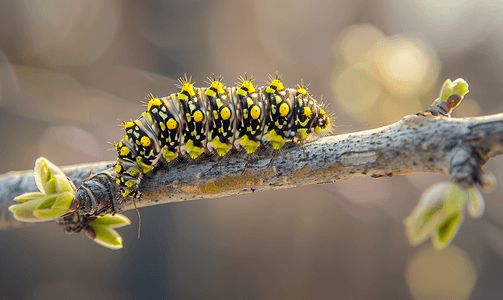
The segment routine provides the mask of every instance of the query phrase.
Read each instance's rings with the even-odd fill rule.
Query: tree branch
[[[216,164],[211,158],[200,162],[182,162],[177,165],[162,164],[147,174],[139,189],[141,196],[135,203],[139,207],[190,200],[228,196],[238,194],[279,189],[311,184],[328,183],[358,177],[368,176],[378,178],[420,172],[451,174],[451,179],[465,186],[476,183],[481,167],[491,158],[503,152],[503,113],[488,116],[471,118],[426,117],[418,115],[407,116],[395,124],[371,130],[326,137],[300,147],[296,145],[286,145],[282,151],[271,160],[273,153],[270,149],[251,156],[241,152],[226,156]],[[37,190],[31,171],[4,174],[0,178],[0,228],[17,225],[6,208],[14,203],[12,199],[19,194]],[[112,162],[103,162],[92,164],[70,166],[62,169],[78,186],[93,168],[97,173],[106,169]],[[117,196],[114,201],[116,211],[134,209],[131,199]],[[112,184],[113,193],[119,195],[119,186]]]

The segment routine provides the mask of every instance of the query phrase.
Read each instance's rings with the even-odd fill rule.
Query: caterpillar
[[[179,79],[181,91],[159,99],[150,94],[148,96],[147,110],[136,120],[123,123],[126,134],[120,142],[114,145],[119,155],[114,168],[117,175],[116,182],[121,188],[121,193],[124,197],[130,194],[142,180],[144,174],[150,172],[159,162],[162,156],[167,162],[188,155],[193,161],[204,155],[210,156],[215,153],[220,157],[224,156],[232,149],[243,149],[252,155],[266,138],[275,150],[279,150],[288,141],[305,141],[310,134],[328,134],[331,130],[330,116],[324,111],[324,105],[314,99],[302,82],[295,88],[285,88],[279,75],[270,78],[269,86],[255,87],[250,77],[241,76],[236,84],[239,87],[225,87],[220,76],[217,80],[214,74],[212,78],[208,77],[208,88],[196,88],[187,76]]]

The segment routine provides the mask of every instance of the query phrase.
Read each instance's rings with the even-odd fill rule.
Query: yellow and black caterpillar
[[[254,153],[266,138],[275,150],[280,150],[286,141],[305,141],[311,133],[318,134],[329,133],[331,129],[329,115],[323,110],[323,104],[316,101],[302,84],[295,89],[284,87],[277,73],[274,78],[270,77],[269,86],[255,87],[250,79],[245,76],[239,78],[238,87],[225,87],[221,78],[209,78],[208,88],[195,88],[188,77],[180,78],[181,91],[162,98],[156,98],[150,93],[147,110],[137,120],[124,123],[126,133],[123,139],[115,145],[119,155],[114,169],[117,174],[116,182],[121,188],[121,195],[128,196],[141,181],[144,175],[157,165],[162,156],[168,162],[188,154],[194,160],[200,156],[215,153],[222,157],[232,149],[244,148],[247,153]]]

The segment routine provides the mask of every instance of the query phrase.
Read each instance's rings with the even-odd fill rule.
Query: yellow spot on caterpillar
[[[148,106],[148,110],[151,110],[153,106],[161,106],[162,104],[161,100],[159,99],[153,98],[149,101]]]
[[[283,103],[280,105],[279,112],[280,110],[280,115],[283,117],[287,116],[290,110],[290,108],[288,104],[287,103]]]
[[[191,158],[195,160],[202,152],[202,148],[195,146],[192,140],[188,140],[186,144],[187,149]]]
[[[227,107],[225,107],[221,110],[220,115],[221,115],[223,120],[228,120],[231,116],[231,112],[229,108]]]
[[[320,126],[316,126],[315,129],[315,133],[320,133],[322,129]]]
[[[250,114],[253,119],[257,119],[259,118],[261,114],[261,110],[259,106],[258,105],[254,105],[251,109],[251,110]]]
[[[303,115],[307,117],[309,119],[311,118],[312,112],[310,108],[308,107],[304,107],[304,111]]]
[[[136,177],[140,171],[141,170],[135,169],[137,168],[134,168],[130,169],[128,173],[130,173],[128,174],[134,177]]]
[[[209,97],[215,98],[214,97],[216,96],[216,92],[210,88],[208,88],[205,92],[205,94]]]
[[[123,122],[124,126],[124,128],[126,131],[130,128],[134,126],[136,124],[133,122]]]
[[[136,161],[139,167],[142,169],[143,173],[148,173],[152,168],[152,166],[150,165],[145,164],[142,160],[142,158],[138,156],[137,158],[136,156]]]
[[[128,181],[127,183],[126,181],[126,185],[127,187],[131,187],[135,185],[136,183],[132,181]]]
[[[182,77],[179,81],[183,84],[180,93],[178,93],[178,99],[182,100],[186,100],[190,97],[194,97],[196,94],[194,91],[193,84],[192,86],[191,79],[187,79],[186,75],[184,80]]]
[[[143,136],[141,139],[141,145],[145,147],[147,147],[151,145],[151,141],[150,138],[146,137],[148,136]]]
[[[306,89],[301,87],[301,88],[298,89],[297,92],[303,95],[306,95],[307,94],[307,90]]]
[[[215,97],[215,95],[220,94],[224,94],[225,92],[223,85],[220,81],[216,80],[211,83],[209,88],[205,91],[205,94],[211,97]]]
[[[194,121],[196,122],[200,122],[202,121],[204,117],[203,113],[200,110],[196,111],[193,115]]]
[[[120,155],[123,156],[127,156],[130,152],[128,148],[124,146],[120,149]]]
[[[282,83],[279,79],[276,79],[272,81],[270,85],[266,90],[267,93],[274,93],[278,91],[280,91],[284,89],[284,87]]]
[[[272,130],[268,132],[269,140],[273,146],[274,151],[275,150],[280,150],[285,143],[285,142],[284,138],[277,134],[275,130]]]
[[[300,139],[302,140],[306,139],[308,134],[307,133],[307,129],[298,129],[297,132],[299,136]]]
[[[131,190],[129,189],[121,189],[121,195],[124,197],[128,196],[131,192]]]
[[[225,143],[222,143],[219,138],[220,137],[216,137],[213,141],[214,145],[219,156],[223,156],[229,151],[230,147],[230,146]]]
[[[247,153],[250,154],[255,152],[259,145],[260,144],[255,141],[250,140],[247,135],[244,135],[244,136],[240,138],[240,140]]]
[[[169,162],[173,160],[176,156],[176,152],[169,151],[168,148],[169,147],[165,147],[163,151],[163,154],[167,162]]]
[[[168,120],[167,123],[167,128],[170,130],[172,130],[176,128],[177,126],[177,121],[172,118]]]
[[[146,119],[148,124],[153,124],[155,122],[150,112],[148,111],[143,112],[141,115],[141,116],[145,118],[143,119]]]
[[[122,173],[123,171],[123,169],[121,165],[120,164],[116,164],[115,168],[114,169],[117,174]]]
[[[251,81],[245,80],[241,85],[237,91],[237,94],[241,96],[245,96],[247,93],[250,94],[255,92],[255,89]]]

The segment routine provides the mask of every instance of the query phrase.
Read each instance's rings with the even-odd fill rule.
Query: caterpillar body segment
[[[162,98],[157,98],[150,94],[147,109],[136,121],[124,122],[125,136],[115,147],[119,153],[115,167],[116,183],[120,186],[123,197],[129,195],[142,180],[143,176],[157,166],[162,156],[167,162],[186,155],[195,160],[203,154],[210,155],[214,153],[224,157],[231,149],[242,148],[249,154],[254,153],[264,140],[268,140],[274,150],[280,150],[287,141],[305,141],[310,136],[330,132],[330,118],[319,103],[309,94],[303,85],[299,85],[298,89],[285,88],[278,75],[271,79],[268,86],[257,87],[245,76],[240,78],[239,87],[225,87],[220,78],[209,78],[208,88],[195,88],[188,77],[180,79],[181,91]]]
[[[213,147],[219,156],[224,156],[230,149],[235,147],[234,146],[237,118],[236,111],[236,99],[232,97],[235,93],[235,88],[231,88],[227,90],[223,89],[223,84],[219,81],[214,80],[205,92],[205,94],[208,100],[208,111],[210,116],[209,121],[209,140],[213,143]]]
[[[235,134],[241,145],[245,149],[248,154],[254,153],[260,145],[265,125],[266,104],[267,104],[264,93],[263,93],[261,88],[258,92],[252,85],[251,81],[245,80],[238,90],[236,96],[238,101],[237,106],[237,129]]]

